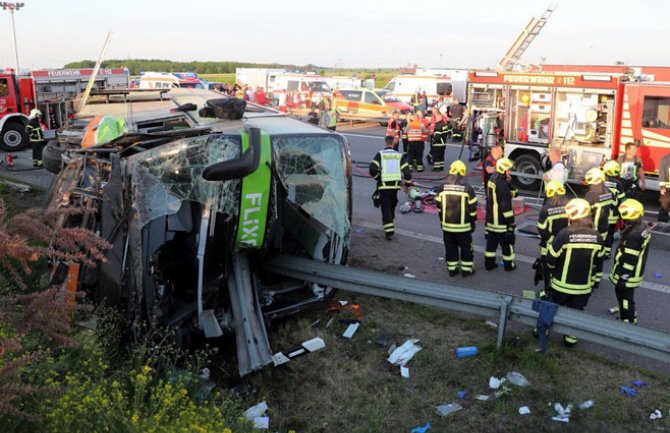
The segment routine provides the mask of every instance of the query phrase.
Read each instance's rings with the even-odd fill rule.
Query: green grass
[[[230,84],[235,84],[235,73],[227,73],[225,74],[199,74],[199,77],[208,81],[213,82],[220,82]]]
[[[10,217],[28,209],[42,206],[44,201],[45,191],[40,188],[33,186],[30,192],[21,193],[4,184],[0,183],[0,199],[4,201],[7,212]],[[25,184],[25,182],[19,181],[13,178],[6,176],[0,176],[0,180],[4,179],[11,182]]]

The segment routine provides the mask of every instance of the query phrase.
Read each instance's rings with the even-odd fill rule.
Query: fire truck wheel
[[[58,140],[50,140],[44,148],[42,156],[44,167],[47,171],[53,174],[57,174],[61,171],[62,163],[61,157],[63,150],[59,145]]]
[[[0,148],[5,151],[12,152],[20,151],[28,145],[28,137],[22,124],[16,123],[9,123],[5,125],[0,134]]]
[[[522,154],[513,159],[514,161],[514,171],[530,175],[527,177],[516,175],[512,177],[513,186],[521,190],[537,190],[541,184],[541,164],[539,158],[531,154]]]

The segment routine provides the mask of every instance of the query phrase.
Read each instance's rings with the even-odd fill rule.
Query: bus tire
[[[525,177],[518,175],[514,175],[512,178],[513,185],[520,190],[528,190],[535,191],[540,188],[542,180],[535,177],[541,175],[542,173],[541,163],[539,157],[530,153],[524,153],[513,159],[514,163],[514,167],[513,171],[522,173],[526,173],[534,177]]]

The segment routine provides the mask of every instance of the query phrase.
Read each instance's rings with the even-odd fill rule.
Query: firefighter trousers
[[[31,142],[32,152],[32,157],[33,161],[42,161],[42,155],[46,142],[46,141],[41,140],[43,141],[33,141]]]
[[[443,170],[445,167],[445,160],[444,162],[446,146],[441,143],[436,144],[431,144],[431,152],[433,163],[433,169],[438,170]]]
[[[620,284],[615,287],[616,296],[619,304],[620,320],[627,323],[636,324],[637,322],[637,317],[635,307],[634,295],[635,289],[633,288],[627,288]]]
[[[485,269],[490,270],[496,268],[496,252],[499,244],[502,251],[504,267],[505,271],[510,271],[516,269],[514,248],[511,242],[511,239],[508,232],[502,233],[488,231],[486,238],[485,263]]]
[[[380,197],[380,205],[382,216],[382,220],[384,231],[388,234],[394,234],[394,225],[395,209],[398,202],[397,195],[398,189],[379,189]]]
[[[407,161],[411,169],[415,169],[420,172],[424,170],[423,160],[423,156],[424,150],[425,145],[423,141],[410,141],[408,151]]]
[[[401,139],[402,143],[402,151],[403,155],[408,156],[409,142],[406,138],[403,138]]]
[[[445,259],[448,271],[453,272],[460,270],[464,273],[472,273],[474,269],[474,258],[473,254],[474,248],[472,244],[472,234],[469,232],[455,232],[443,231],[443,238],[445,249]]]
[[[583,310],[587,304],[590,297],[590,293],[581,295],[568,294],[554,289],[552,289],[549,294],[550,300],[557,305],[564,306],[578,310]],[[564,335],[564,341],[566,345],[573,345],[577,343],[577,338],[569,335]]]
[[[614,224],[609,224],[607,234],[604,240],[605,256],[606,259],[609,259],[611,257],[612,243],[613,245],[614,235],[616,231],[617,225],[616,223]]]

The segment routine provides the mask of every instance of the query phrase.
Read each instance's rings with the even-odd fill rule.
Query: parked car
[[[336,106],[341,118],[345,119],[362,120],[376,120],[382,122],[387,122],[393,111],[396,110],[402,113],[407,113],[413,109],[411,105],[393,98],[388,99],[379,94],[374,90],[362,89],[347,89],[336,91],[335,102]]]

